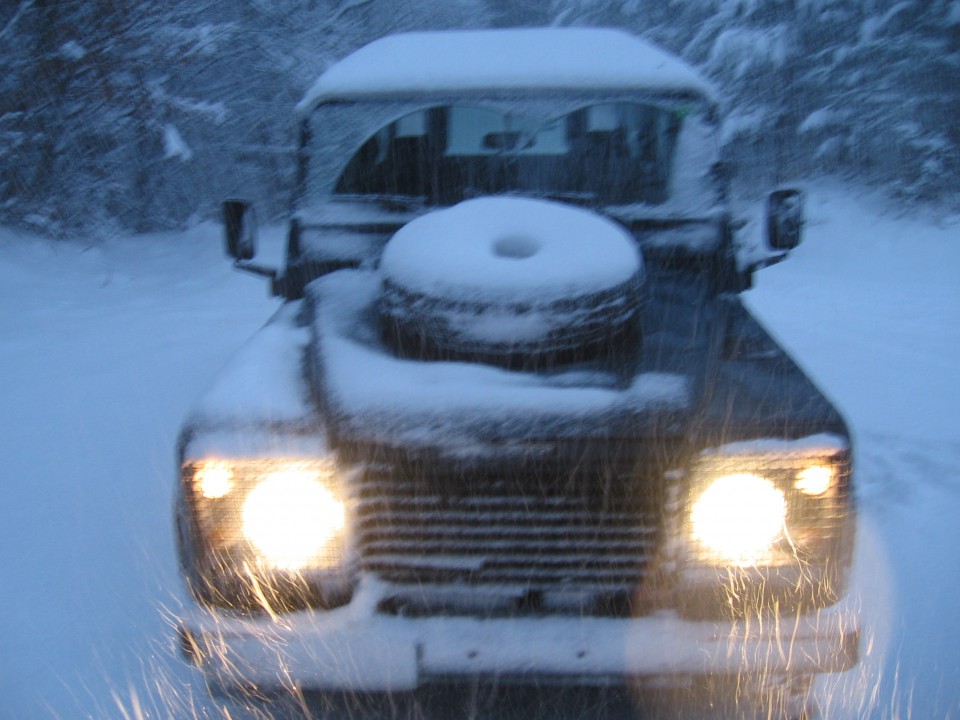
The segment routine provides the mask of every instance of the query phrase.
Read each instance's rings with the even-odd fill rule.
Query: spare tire
[[[493,197],[470,200],[420,217],[399,230],[386,245],[381,260],[382,288],[379,311],[384,338],[400,356],[427,359],[466,359],[522,367],[604,356],[638,344],[637,324],[644,265],[636,243],[624,228],[593,212],[553,202],[512,197]]]

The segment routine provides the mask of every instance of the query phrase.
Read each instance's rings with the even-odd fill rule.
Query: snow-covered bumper
[[[745,673],[758,676],[841,672],[857,663],[859,632],[856,613],[847,601],[810,614],[788,617],[741,620],[691,621],[667,612],[636,618],[554,617],[483,619],[463,617],[407,618],[377,614],[360,593],[349,606],[330,611],[304,611],[276,617],[238,618],[199,609],[185,615],[181,627],[184,650],[215,686],[273,689],[392,691],[412,690],[425,683],[476,677],[496,678],[498,682],[567,681],[573,683],[604,683],[649,677],[663,683],[665,679]]]

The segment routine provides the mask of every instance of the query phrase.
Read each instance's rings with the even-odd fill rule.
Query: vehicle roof
[[[713,86],[682,60],[655,45],[620,30],[593,28],[531,28],[521,29],[415,32],[386,36],[363,47],[326,69],[298,105],[298,111],[305,114],[322,101],[444,92],[545,89],[550,90],[612,90],[629,89],[689,93],[712,98]]]

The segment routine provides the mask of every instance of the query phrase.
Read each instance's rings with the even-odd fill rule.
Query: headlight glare
[[[692,532],[696,541],[734,565],[751,565],[760,562],[768,555],[773,544],[783,536],[787,508],[784,493],[765,478],[750,473],[741,473],[722,476],[713,481],[694,503],[691,515]]]
[[[258,550],[262,560],[269,567],[290,570],[300,570],[308,566],[320,567],[336,565],[339,559],[335,548],[330,547],[345,524],[344,506],[322,482],[317,473],[306,470],[283,470],[267,474],[247,495],[241,512],[243,535]]]
[[[739,443],[702,451],[690,467],[684,517],[686,557],[693,565],[715,567],[808,567],[823,563],[842,546],[852,513],[849,485],[850,453],[842,440],[826,436],[822,445],[813,438],[790,441],[763,441]]]
[[[215,460],[206,462],[200,465],[195,474],[195,483],[200,494],[207,499],[218,499],[227,495],[232,488],[233,473],[227,463]]]
[[[192,513],[193,551],[205,575],[217,582],[233,582],[253,570],[264,577],[315,572],[346,572],[348,563],[348,512],[342,475],[333,460],[276,458],[227,460],[214,458],[186,464],[183,469],[184,487],[188,507]]]
[[[803,493],[810,496],[818,496],[822,495],[828,491],[833,483],[834,479],[834,471],[830,467],[822,465],[812,465],[801,470],[797,473],[794,487]]]

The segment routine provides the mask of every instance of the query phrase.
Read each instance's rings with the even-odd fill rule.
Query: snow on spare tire
[[[381,259],[382,289],[379,312],[385,338],[401,356],[425,358],[466,358],[497,363],[530,365],[544,359],[590,358],[615,349],[634,337],[643,269],[640,253],[626,229],[592,212],[548,201],[506,197],[472,199],[418,218],[402,228],[388,241]]]

